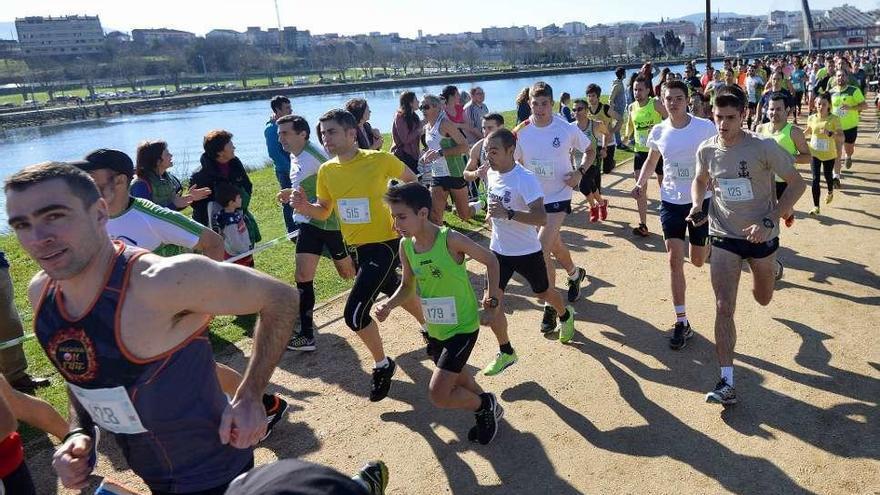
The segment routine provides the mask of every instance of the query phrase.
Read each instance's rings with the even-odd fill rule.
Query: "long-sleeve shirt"
[[[289,154],[284,150],[279,141],[277,131],[277,124],[270,120],[266,125],[264,132],[268,153],[274,164],[276,173],[284,177],[288,177],[290,173],[290,164],[291,162]]]
[[[393,145],[391,149],[391,153],[395,153],[399,150],[402,151],[413,158],[418,159],[420,155],[420,151],[419,147],[422,130],[422,126],[418,124],[414,125],[412,129],[408,128],[405,118],[402,114],[398,114],[395,119],[392,126],[392,135]]]

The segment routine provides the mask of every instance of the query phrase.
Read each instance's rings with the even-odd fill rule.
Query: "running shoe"
[[[835,189],[839,189],[843,186],[841,186],[840,177],[833,177],[832,184],[833,182],[833,186]]]
[[[649,231],[646,225],[644,224],[638,224],[640,225],[632,230],[633,235],[639,236],[641,237],[645,237],[649,236]]]
[[[316,346],[315,339],[306,337],[302,335],[294,335],[290,340],[286,347],[288,350],[295,351],[305,351],[310,352],[316,350]]]
[[[589,221],[590,223],[594,223],[598,222],[600,217],[599,206],[590,206]]]
[[[545,334],[553,331],[556,327],[558,315],[556,309],[549,305],[544,305],[544,312],[541,324],[541,332]]]
[[[269,437],[277,423],[282,419],[289,406],[287,402],[276,395],[268,394],[264,394],[263,399],[264,406],[266,407],[266,418],[267,426],[265,435],[259,441],[264,441]]]
[[[565,344],[571,341],[575,333],[574,324],[574,320],[575,312],[573,306],[570,305],[566,307],[570,317],[566,320],[559,323],[557,329],[559,332],[559,341],[564,344]]]
[[[468,434],[468,439],[479,443],[483,445],[489,444],[496,436],[498,428],[498,421],[503,414],[503,410],[499,411],[500,406],[497,401],[496,397],[491,394],[484,394],[480,397],[488,397],[490,405],[488,409],[481,409],[475,412],[476,425],[472,427]]]
[[[384,495],[389,481],[389,472],[387,467],[383,461],[379,460],[370,462],[364,465],[360,470],[352,479],[364,487],[369,495]]]
[[[814,217],[819,215],[820,213],[820,208],[817,206],[810,210],[809,215]],[[827,199],[826,202],[827,204]]]
[[[795,216],[793,212],[792,214],[787,217],[784,219],[784,223],[787,228],[791,228],[794,225],[795,221]]]
[[[627,152],[634,152],[632,151],[634,150],[627,145],[622,143],[617,145],[617,149],[620,150]]]
[[[725,405],[736,404],[737,400],[735,388],[727,383],[725,379],[722,378],[715,387],[712,392],[707,393],[706,398],[706,402],[713,403],[717,403]]]
[[[847,157],[844,161],[844,165],[846,169],[851,169],[852,165],[852,161],[851,157]]]
[[[833,192],[829,192],[826,196],[825,200],[825,204],[831,204],[832,202],[834,197]]]
[[[776,261],[775,259],[776,264],[776,268],[774,271],[775,280],[778,281],[782,279],[783,275],[784,267],[781,261],[777,259]]]
[[[608,204],[609,204],[607,199],[605,199],[599,206],[600,220],[604,222],[607,218],[608,214]]]
[[[388,394],[391,384],[391,379],[395,372],[396,368],[396,364],[394,360],[388,357],[389,365],[381,368],[374,368],[372,374],[371,389],[369,399],[372,402],[377,402],[385,398]]]
[[[518,358],[515,352],[513,354],[509,354],[499,351],[496,355],[492,362],[489,363],[483,370],[483,374],[487,376],[493,376],[499,374],[503,371],[517,362]]]
[[[687,341],[693,337],[694,333],[689,323],[675,322],[673,333],[669,343],[671,349],[676,350],[680,350],[687,346]]]
[[[568,292],[567,296],[569,302],[573,302],[577,300],[580,294],[581,290],[581,285],[586,278],[587,275],[585,270],[580,267],[576,267],[577,275],[575,279],[568,278]]]

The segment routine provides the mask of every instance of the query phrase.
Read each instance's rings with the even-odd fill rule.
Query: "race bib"
[[[345,223],[354,224],[365,224],[370,222],[370,206],[368,198],[350,198],[348,199],[342,199],[338,200],[337,212],[341,221]]]
[[[532,159],[528,168],[540,179],[553,179],[555,176],[555,165],[550,161],[546,160]]]
[[[821,152],[825,152],[829,151],[829,140],[822,138],[817,137],[819,136],[814,135],[811,139],[810,146],[815,150]]]
[[[71,391],[83,407],[88,412],[95,423],[104,429],[119,434],[136,434],[148,432],[143,426],[135,408],[128,395],[124,386],[100,389],[85,389],[72,384],[68,383]]]
[[[421,302],[424,316],[427,322],[432,324],[453,325],[458,324],[456,305],[454,297],[439,297],[435,298],[422,298]]]
[[[437,177],[446,177],[450,175],[450,173],[447,162],[443,159],[439,159],[431,163],[431,168],[432,176]]]
[[[721,197],[726,201],[736,202],[749,201],[754,199],[751,181],[747,178],[736,178],[734,179],[718,179],[718,183],[720,191]]]
[[[648,136],[648,132],[646,131],[637,131],[636,134],[636,140],[638,145],[643,147],[647,146]]]
[[[694,168],[679,162],[669,162],[668,172],[675,181],[689,182],[693,180],[693,176]]]
[[[841,105],[834,113],[839,117],[846,117],[849,111],[842,106]]]

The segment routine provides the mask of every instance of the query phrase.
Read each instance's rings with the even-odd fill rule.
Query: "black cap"
[[[130,177],[134,175],[134,166],[130,157],[122,151],[110,149],[99,149],[91,152],[82,160],[71,162],[70,164],[79,168],[84,171],[89,172],[101,169],[108,169],[118,173],[124,174]]]
[[[258,467],[235,480],[226,491],[226,495],[365,495],[366,491],[358,482],[327,467],[314,464],[294,459],[284,459],[270,464]]]

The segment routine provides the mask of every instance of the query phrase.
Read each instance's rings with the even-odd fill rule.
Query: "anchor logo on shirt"
[[[561,144],[560,138],[559,137],[555,137],[552,143],[552,146],[555,148],[559,148]]]
[[[750,178],[750,174],[748,170],[748,166],[747,161],[741,161],[739,162],[740,168],[738,175],[741,178]]]

